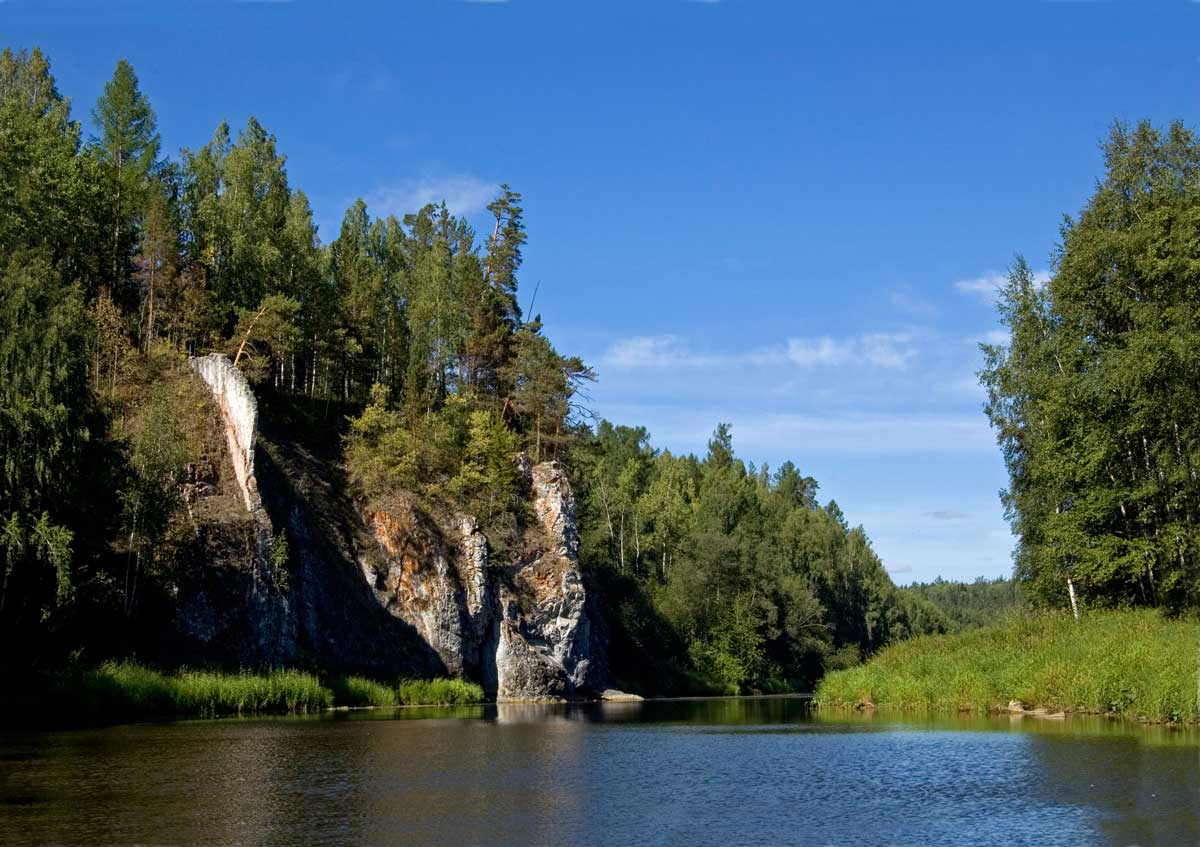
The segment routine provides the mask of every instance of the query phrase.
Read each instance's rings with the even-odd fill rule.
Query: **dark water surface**
[[[802,701],[775,698],[562,707],[505,706],[455,710],[413,709],[300,718],[147,724],[71,731],[0,733],[0,844],[173,844],[888,845],[1200,845],[1200,735],[1096,720],[924,719],[811,713]]]

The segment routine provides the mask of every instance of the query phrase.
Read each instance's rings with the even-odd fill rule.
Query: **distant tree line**
[[[594,432],[585,433],[573,446],[571,457],[580,488],[583,558],[601,577],[619,667],[638,670],[637,686],[644,690],[694,687],[728,692],[806,688],[827,669],[851,666],[889,641],[923,632],[945,631],[945,621],[925,600],[896,589],[862,527],[850,527],[835,501],[819,504],[817,482],[787,461],[776,470],[748,465],[734,455],[730,426],[719,424],[702,459],[652,449],[645,428],[617,426],[602,420]]]
[[[927,631],[952,632],[983,627],[997,622],[1011,613],[1022,610],[1026,605],[1020,583],[1008,578],[989,579],[981,577],[971,582],[960,582],[939,578],[929,583],[914,583],[903,587],[899,590],[930,605],[932,618],[921,627]]]

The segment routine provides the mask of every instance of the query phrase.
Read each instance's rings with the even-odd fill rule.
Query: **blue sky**
[[[277,2],[68,3],[51,0],[0,0],[0,42],[44,47],[61,86],[84,119],[119,57],[132,61],[157,111],[166,150],[201,146],[222,118],[238,128],[252,114],[277,136],[293,184],[310,194],[324,238],[335,236],[343,210],[360,195],[374,213],[403,212],[440,197],[474,220],[501,180],[524,192],[530,240],[521,280],[559,349],[583,355],[601,374],[590,401],[598,415],[648,426],[657,446],[700,452],[716,421],[730,421],[740,455],[775,466],[790,457],[867,530],[896,581],[1007,574],[1012,543],[997,496],[1005,471],[980,406],[978,342],[996,331],[992,283],[1019,252],[1037,269],[1048,268],[1062,215],[1079,209],[1102,171],[1098,144],[1114,119],[1195,122],[1200,68],[1200,4],[1186,2],[825,3],[679,0],[341,3]]]

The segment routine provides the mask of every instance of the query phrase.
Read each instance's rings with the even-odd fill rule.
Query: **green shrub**
[[[475,683],[459,679],[436,678],[427,680],[413,679],[400,680],[397,687],[400,702],[405,705],[469,705],[483,702],[484,697],[482,688]]]
[[[889,646],[864,665],[828,674],[817,687],[816,700],[822,706],[855,706],[864,704],[905,709],[987,712],[1006,708],[1013,699],[1029,708],[1117,714],[1148,720],[1200,720],[1196,681],[1200,644],[1200,624],[1194,620],[1169,620],[1153,610],[1093,612],[1076,621],[1066,614],[1044,613],[1014,615],[993,626],[949,635],[918,637]]]

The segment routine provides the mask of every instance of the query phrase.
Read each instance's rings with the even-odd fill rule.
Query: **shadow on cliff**
[[[276,532],[284,531],[288,546],[288,591],[296,621],[299,663],[338,673],[359,673],[387,679],[398,675],[437,676],[447,674],[447,667],[410,624],[398,619],[380,606],[367,583],[359,562],[362,552],[374,544],[352,500],[348,479],[341,465],[341,441],[347,411],[321,403],[306,407],[290,396],[284,402],[264,391],[260,401],[260,430],[255,459],[256,473],[263,500]]]

